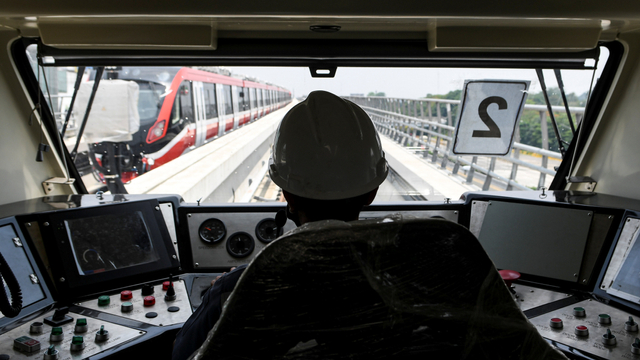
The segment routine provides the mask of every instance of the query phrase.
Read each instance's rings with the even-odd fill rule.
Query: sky
[[[251,76],[286,88],[292,91],[296,97],[303,96],[314,90],[326,90],[341,96],[356,94],[367,94],[374,91],[383,92],[389,97],[408,98],[419,98],[424,97],[428,94],[445,94],[450,91],[462,89],[465,80],[498,79],[531,80],[530,91],[536,93],[541,90],[535,70],[531,69],[520,70],[515,69],[415,68],[338,68],[335,78],[312,78],[308,68],[281,68],[275,67],[263,68],[241,67],[229,67],[233,73]],[[588,91],[593,74],[593,70],[562,70],[562,76],[566,92],[578,95]],[[557,87],[556,78],[552,70],[544,70],[544,76],[547,87]],[[602,55],[596,75],[597,79],[608,56],[605,49]]]

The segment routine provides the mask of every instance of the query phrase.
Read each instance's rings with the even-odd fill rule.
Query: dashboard
[[[184,203],[178,196],[120,195],[114,196],[72,195],[48,197],[0,206],[0,250],[15,276],[23,294],[22,309],[16,317],[0,316],[0,356],[7,358],[81,359],[147,355],[166,356],[177,331],[201,303],[202,296],[214,278],[234,266],[248,263],[266,246],[282,234],[295,228],[294,224],[277,213],[285,209],[285,203],[200,205]],[[640,359],[638,323],[640,317],[640,241],[640,206],[632,202],[600,195],[585,196],[572,193],[506,193],[469,193],[460,201],[370,205],[361,214],[362,219],[379,218],[394,212],[421,218],[441,218],[464,225],[476,236],[498,269],[515,270],[522,275],[510,287],[514,300],[542,336],[572,359]]]

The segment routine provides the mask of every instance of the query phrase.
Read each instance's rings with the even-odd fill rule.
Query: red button
[[[166,281],[164,282],[163,283],[162,287],[163,291],[169,290],[168,289],[170,285],[170,281]]]
[[[580,326],[576,326],[576,329],[581,330],[587,330],[587,327],[583,325],[578,325]]]
[[[144,306],[151,306],[155,304],[155,297],[152,296],[148,296],[144,298]]]
[[[132,292],[128,290],[126,290],[121,292],[121,300],[128,300],[132,299]]]
[[[519,272],[511,270],[500,270],[499,273],[504,281],[509,288],[513,282],[514,281],[519,279],[521,275]]]

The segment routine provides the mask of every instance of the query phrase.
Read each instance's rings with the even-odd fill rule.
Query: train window
[[[229,85],[223,85],[222,98],[222,103],[225,110],[225,115],[233,114],[232,95],[232,87]]]
[[[341,67],[334,78],[312,78],[305,67],[243,67],[207,68],[144,66],[115,67],[104,70],[84,132],[79,134],[99,67],[85,68],[84,73],[77,74],[79,67],[45,67],[40,76],[57,77],[56,84],[67,84],[50,88],[54,115],[70,154],[76,147],[75,164],[88,191],[107,190],[103,176],[89,160],[90,145],[105,142],[125,143],[131,150],[125,167],[119,169],[125,188],[139,189],[141,184],[153,178],[155,168],[181,162],[180,156],[210,143],[223,143],[227,134],[251,136],[251,129],[268,122],[276,123],[292,104],[302,101],[311,90],[327,90],[358,104],[369,114],[378,130],[391,170],[386,182],[381,187],[376,201],[434,200],[457,199],[463,192],[483,190],[531,190],[549,186],[563,157],[559,144],[566,148],[583,118],[590,93],[608,59],[608,50],[603,46],[596,62],[565,67],[562,61],[541,71],[548,91],[544,92],[536,68],[517,68],[516,62],[502,68],[407,68]],[[530,85],[513,147],[506,156],[458,156],[452,153],[453,137],[458,120],[464,81],[481,79],[527,80]],[[254,150],[242,164],[225,164],[224,168],[235,169],[216,191],[190,198],[175,187],[164,191],[181,193],[188,202],[202,197],[204,202],[283,200],[280,193],[265,173],[263,163],[268,164],[270,138],[261,141],[245,140]],[[195,123],[194,104],[204,104],[205,120]],[[69,111],[75,80],[79,76],[82,82],[73,108]],[[232,115],[237,100],[235,121],[225,118],[213,120],[222,113]],[[193,92],[193,81],[203,84],[203,94]],[[33,70],[37,69],[36,57],[31,54]],[[550,114],[544,97],[549,99],[552,110]],[[207,143],[197,143],[197,139],[207,139]],[[246,174],[234,172],[246,168]],[[48,91],[42,82],[41,90]],[[207,131],[203,137],[198,131]]]
[[[255,88],[251,88],[250,90],[251,94],[251,107],[253,108],[257,108],[258,106],[257,100],[256,89]]]
[[[205,111],[206,118],[209,119],[216,118],[218,115],[216,96],[215,89],[215,84],[211,83],[204,83],[203,85],[204,89]]]

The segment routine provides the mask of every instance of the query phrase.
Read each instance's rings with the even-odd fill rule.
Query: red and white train
[[[135,81],[139,87],[138,110],[140,121],[139,131],[132,135],[132,140],[126,143],[129,148],[117,154],[120,179],[125,183],[143,173],[158,167],[228,132],[285,106],[291,101],[292,95],[289,90],[276,86],[227,76],[212,72],[183,67],[119,67],[105,70],[103,78]],[[99,154],[106,152],[102,143],[90,145],[90,155],[99,170],[107,168],[107,159]]]

